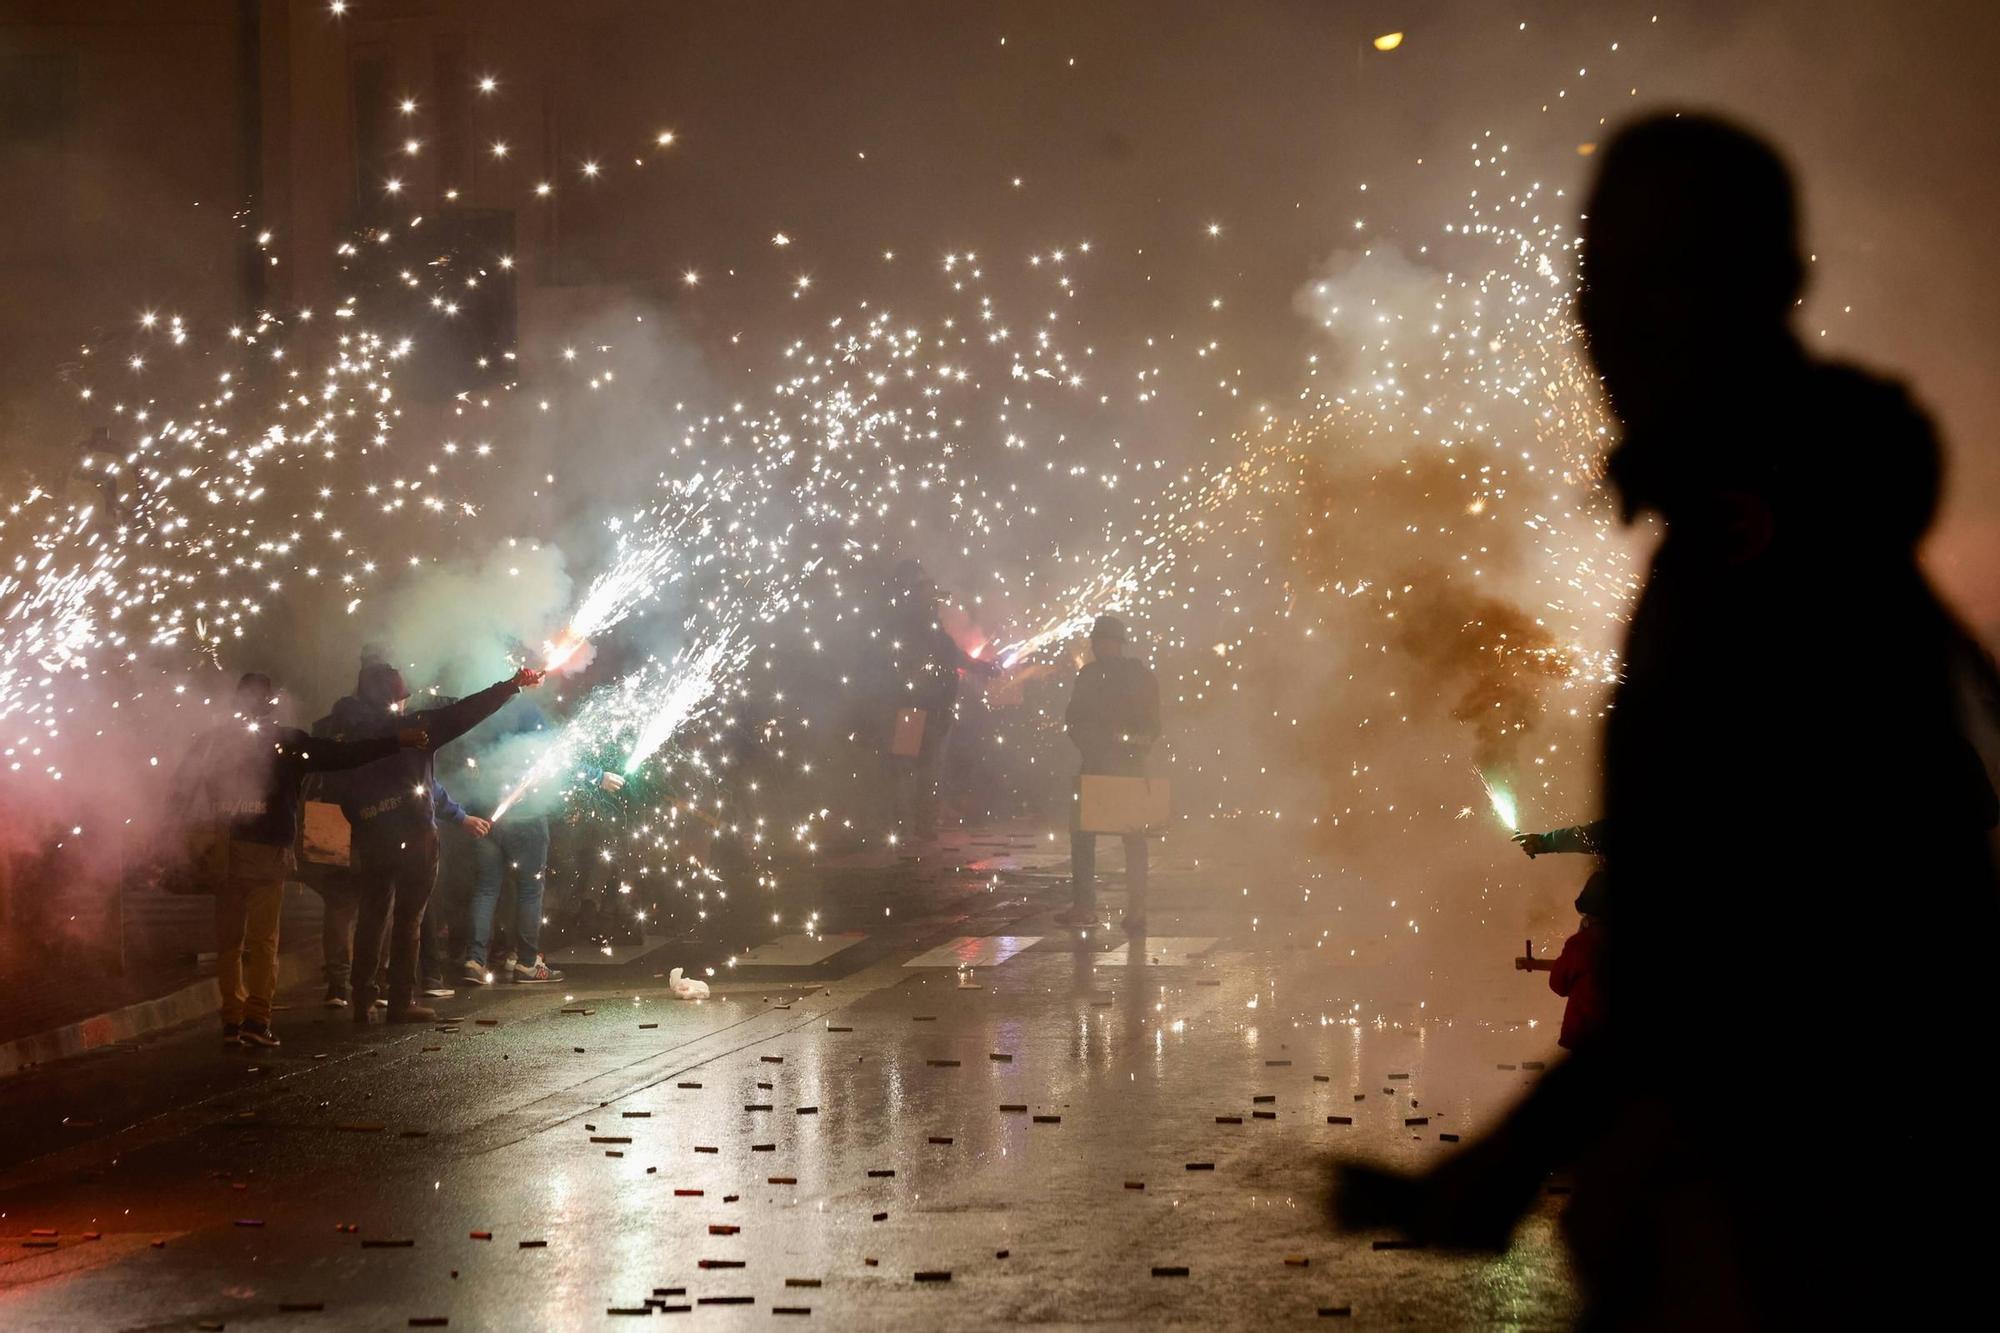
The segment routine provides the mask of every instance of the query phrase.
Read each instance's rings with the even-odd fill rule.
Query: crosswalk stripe
[[[862,941],[866,936],[864,932],[854,931],[823,935],[789,934],[762,943],[735,958],[734,965],[740,967],[805,967],[817,965]]]
[[[957,938],[906,962],[904,967],[993,967],[1040,942],[1040,936],[969,936]]]

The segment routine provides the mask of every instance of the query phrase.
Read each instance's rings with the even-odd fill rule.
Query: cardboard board
[[[1085,774],[1081,779],[1079,797],[1079,826],[1084,832],[1125,834],[1161,829],[1169,822],[1171,807],[1169,783],[1166,779]]]
[[[301,847],[303,859],[319,864],[345,866],[350,864],[351,829],[339,806],[335,803],[309,800],[304,803],[303,833]]]
[[[891,756],[914,758],[920,754],[927,720],[927,712],[921,709],[904,709],[898,711],[890,748]]]

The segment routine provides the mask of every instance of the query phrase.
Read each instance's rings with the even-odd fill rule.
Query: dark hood
[[[364,739],[389,734],[401,726],[402,718],[385,706],[370,703],[354,695],[348,695],[335,702],[327,717],[314,728],[345,739]]]
[[[410,696],[410,692],[404,679],[397,669],[386,663],[370,663],[361,667],[354,694],[363,701],[383,709]]]

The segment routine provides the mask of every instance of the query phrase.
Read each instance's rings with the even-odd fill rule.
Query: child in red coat
[[[1604,871],[1593,873],[1574,903],[1581,917],[1578,930],[1566,940],[1560,955],[1554,959],[1534,958],[1531,945],[1526,955],[1516,960],[1517,970],[1550,972],[1550,990],[1568,999],[1557,1043],[1565,1049],[1574,1049],[1602,1029],[1605,1019],[1599,965],[1604,933],[1601,923],[1605,894]]]

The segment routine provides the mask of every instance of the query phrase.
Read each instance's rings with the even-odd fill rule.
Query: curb
[[[175,1027],[202,1018],[215,1016],[219,1001],[216,979],[211,975],[168,994],[75,1022],[52,1030],[0,1044],[0,1078],[6,1078],[30,1068]],[[319,974],[320,960],[317,950],[279,955],[279,989]]]

